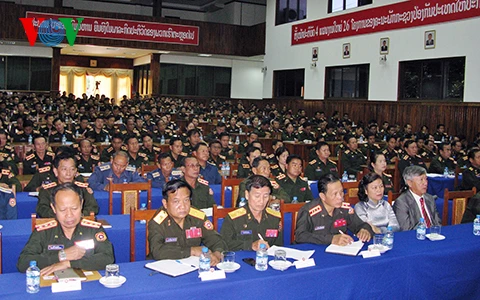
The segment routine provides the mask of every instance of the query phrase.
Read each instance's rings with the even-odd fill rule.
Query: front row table
[[[228,274],[226,279],[209,282],[200,282],[197,272],[174,278],[159,274],[150,277],[151,270],[144,268],[145,261],[120,264],[120,273],[128,279],[124,285],[116,289],[106,289],[98,281],[82,283],[82,291],[52,294],[50,288],[42,288],[38,294],[28,295],[25,291],[25,274],[17,273],[0,275],[0,299],[18,299],[22,297],[41,299],[47,297],[51,299],[94,299],[138,299],[149,298],[176,299],[211,299],[221,297],[227,299],[407,299],[480,299],[480,288],[477,281],[480,276],[480,237],[472,235],[472,223],[441,228],[442,234],[446,236],[446,240],[433,242],[416,240],[414,231],[395,233],[394,249],[379,257],[367,259],[324,253],[326,246],[302,244],[293,247],[305,250],[314,249],[315,267],[298,270],[291,268],[282,272],[273,270],[270,266],[266,272],[260,272],[243,262],[241,258],[254,257],[254,251],[242,251],[236,253],[236,260],[242,267],[234,273]]]

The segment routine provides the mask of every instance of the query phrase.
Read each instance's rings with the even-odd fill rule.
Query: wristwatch
[[[67,260],[66,254],[64,250],[60,250],[58,255],[59,257],[59,261],[62,262],[66,260]]]

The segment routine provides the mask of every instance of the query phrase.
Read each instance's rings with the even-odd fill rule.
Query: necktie
[[[431,227],[431,222],[426,210],[424,200],[422,196],[420,199],[420,202],[421,206],[423,217],[424,215],[425,224],[426,222],[426,227],[429,228]]]

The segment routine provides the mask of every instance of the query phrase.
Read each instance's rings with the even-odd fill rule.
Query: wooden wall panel
[[[133,69],[133,59],[114,58],[102,57],[75,56],[73,55],[62,55],[60,58],[60,62],[61,66],[90,67],[90,60],[97,60],[97,68],[106,68],[127,69]]]

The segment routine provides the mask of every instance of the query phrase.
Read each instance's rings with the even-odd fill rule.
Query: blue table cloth
[[[367,259],[324,253],[326,246],[303,244],[294,247],[305,250],[314,249],[315,267],[297,270],[292,268],[282,272],[270,268],[264,272],[257,271],[240,259],[256,255],[253,251],[236,252],[236,260],[242,267],[234,273],[228,274],[226,279],[209,282],[200,282],[195,272],[174,278],[161,274],[150,276],[151,270],[144,268],[145,261],[120,264],[120,273],[128,279],[123,286],[117,289],[106,289],[98,281],[82,283],[82,291],[52,294],[50,288],[42,288],[38,294],[28,295],[25,291],[25,275],[20,273],[5,274],[0,276],[0,299],[18,299],[24,297],[39,299],[83,299],[87,298],[112,299],[213,299],[221,297],[227,299],[400,299],[480,299],[480,287],[477,282],[480,275],[480,237],[472,235],[472,224],[442,227],[442,234],[446,236],[446,240],[434,242],[416,240],[414,231],[395,233],[394,248],[380,257]]]
[[[444,196],[444,192],[445,188],[448,188],[449,192],[455,190],[454,185],[454,178],[452,177],[448,177],[446,178],[442,176],[440,177],[428,177],[428,186],[427,193],[429,194],[438,196],[439,198],[443,198]],[[460,185],[462,181],[462,177],[460,174],[458,184]]]

